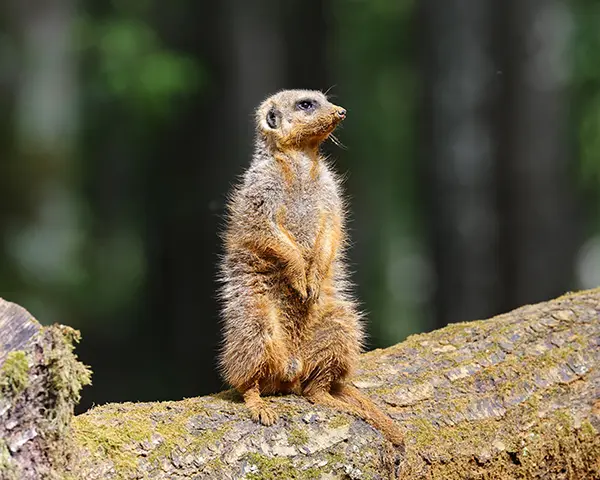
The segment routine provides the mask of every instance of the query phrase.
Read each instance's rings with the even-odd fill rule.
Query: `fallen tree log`
[[[108,404],[74,418],[67,436],[68,415],[59,422],[62,434],[51,434],[46,440],[64,455],[49,455],[47,471],[62,471],[61,478],[82,479],[338,479],[480,479],[600,479],[600,289],[567,295],[549,302],[524,307],[488,320],[456,324],[430,333],[413,336],[397,346],[364,354],[354,383],[386,410],[406,431],[406,446],[396,450],[375,430],[362,421],[326,408],[316,407],[295,396],[274,397],[270,400],[282,416],[274,426],[266,427],[253,423],[238,396],[231,391],[177,402]],[[7,433],[6,413],[0,407],[0,471],[7,472],[29,465],[29,456],[19,453],[34,439],[26,440],[15,450]],[[67,398],[70,411],[79,387],[87,381],[87,371],[80,365],[75,369],[71,350],[59,347],[78,383],[71,382]],[[6,373],[6,350],[22,351],[31,359],[31,339],[0,350],[0,385],[14,383]],[[18,397],[35,386],[32,382],[17,394],[9,393],[9,412],[38,400],[35,396]],[[4,343],[4,329],[13,322],[14,314],[0,309],[0,337]],[[33,339],[49,334],[38,327]],[[33,350],[47,348],[42,341]],[[66,340],[75,338],[67,328]],[[32,475],[14,478],[40,478]]]

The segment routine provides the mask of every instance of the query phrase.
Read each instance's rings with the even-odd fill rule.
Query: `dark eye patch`
[[[315,100],[308,99],[304,99],[299,101],[298,101],[296,105],[299,110],[308,111],[314,111],[318,104]]]

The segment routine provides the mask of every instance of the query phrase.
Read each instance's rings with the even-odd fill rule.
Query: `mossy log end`
[[[405,449],[393,449],[378,432],[359,419],[325,408],[315,407],[295,395],[270,398],[282,418],[271,428],[254,424],[236,394],[229,392],[175,402],[111,404],[97,407],[73,419],[70,437],[54,437],[56,442],[71,442],[69,464],[61,476],[71,479],[237,479],[468,479],[600,479],[600,289],[570,294],[546,303],[528,306],[488,320],[454,324],[434,332],[413,336],[397,346],[364,354],[354,383],[369,395],[398,422],[406,432]],[[0,470],[2,466],[2,443],[7,424],[0,408]],[[19,464],[21,458],[5,447],[7,461]],[[12,349],[28,351],[29,340]],[[55,469],[63,468],[67,457],[61,458]],[[8,364],[0,350],[0,364]]]
[[[0,480],[23,480],[43,478],[64,479],[64,468],[69,464],[70,439],[70,425],[82,386],[90,383],[90,371],[77,360],[73,352],[73,344],[79,340],[79,333],[68,327],[57,325],[44,328],[23,308],[0,299]]]

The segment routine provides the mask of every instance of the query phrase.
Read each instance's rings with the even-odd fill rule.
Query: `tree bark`
[[[434,332],[413,336],[396,346],[363,354],[354,384],[367,393],[407,431],[405,448],[394,450],[378,432],[359,419],[329,409],[313,406],[300,397],[284,396],[270,399],[282,416],[274,426],[266,427],[253,423],[238,396],[231,391],[175,402],[110,404],[94,408],[73,420],[71,456],[66,478],[104,479],[123,478],[184,479],[288,479],[378,479],[463,478],[586,479],[600,478],[600,289],[566,295],[553,301],[524,307],[488,320],[455,324]],[[13,320],[9,311],[0,322],[2,336]],[[7,349],[29,348],[27,340]],[[8,461],[18,464],[20,460],[9,451]]]
[[[79,393],[82,386],[90,383],[90,371],[78,361],[73,353],[73,343],[79,340],[79,333],[69,327],[61,326],[42,327],[25,309],[0,299],[0,480],[25,480],[42,478],[63,479],[62,470],[67,463],[72,438],[69,434],[74,407],[80,398]]]

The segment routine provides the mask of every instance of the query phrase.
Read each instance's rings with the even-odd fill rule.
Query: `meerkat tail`
[[[337,386],[332,392],[333,397],[338,399],[347,404],[351,405],[362,413],[362,418],[383,433],[385,437],[395,445],[399,446],[404,443],[404,435],[400,429],[393,420],[378,407],[375,403],[362,393],[355,387],[346,384]]]
[[[322,390],[314,392],[307,397],[312,403],[331,407],[351,414],[365,421],[381,432],[386,439],[396,446],[402,446],[404,443],[404,437],[402,433],[390,417],[386,415],[374,404],[357,390],[347,387],[341,387],[331,393]]]

